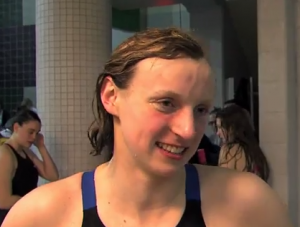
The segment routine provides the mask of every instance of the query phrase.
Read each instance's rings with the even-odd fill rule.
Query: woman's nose
[[[34,142],[36,138],[36,134],[33,134],[31,137],[31,138]]]
[[[176,134],[185,139],[190,139],[194,137],[196,133],[196,124],[195,119],[193,113],[187,112],[184,113],[179,116],[175,118],[177,119],[174,118],[172,123],[171,130]]]

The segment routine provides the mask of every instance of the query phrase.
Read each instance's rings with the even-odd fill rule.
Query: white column
[[[258,30],[259,62],[259,111],[260,133],[260,143],[270,163],[272,170],[272,178],[271,183],[273,188],[277,191],[287,205],[295,226],[298,226],[298,213],[299,209],[298,204],[298,184],[299,180],[298,173],[298,144],[297,140],[298,130],[297,124],[299,117],[297,110],[297,75],[296,58],[295,5],[295,0],[257,0],[258,8]]]
[[[298,120],[297,129],[298,147],[298,155],[297,159],[298,162],[295,168],[297,168],[297,176],[298,182],[293,183],[298,185],[293,189],[298,191],[298,196],[297,200],[298,210],[297,214],[298,220],[298,227],[300,226],[300,191],[299,193],[300,185],[300,179],[299,181],[300,175],[300,167],[299,169],[300,157],[299,153],[300,151],[300,82],[299,84],[300,78],[300,27],[300,0],[296,0],[292,2],[296,3],[293,6],[295,17],[295,28],[295,34],[296,32],[295,39],[295,45],[292,47],[294,52],[296,49],[296,62],[297,76],[294,82],[297,89],[297,96],[296,94],[297,105],[298,109],[297,110]]]
[[[46,144],[59,169],[61,177],[65,177],[76,172],[91,169],[101,163],[102,156],[98,156],[94,157],[89,154],[91,147],[87,138],[87,131],[94,118],[92,112],[92,100],[96,84],[96,80],[101,70],[111,51],[111,7],[110,0],[37,0],[36,7],[37,73],[36,77],[37,95],[37,107],[42,120],[43,125],[42,130],[45,136]]]

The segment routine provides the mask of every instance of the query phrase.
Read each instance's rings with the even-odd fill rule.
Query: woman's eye
[[[173,106],[171,101],[167,100],[164,100],[160,102],[162,106],[168,107],[172,107]]]
[[[170,100],[160,100],[162,101],[158,101],[156,104],[158,110],[162,112],[169,112],[173,111],[173,110],[175,107],[172,101]]]
[[[206,115],[210,112],[209,111],[207,108],[203,107],[199,107],[197,110],[200,115]]]

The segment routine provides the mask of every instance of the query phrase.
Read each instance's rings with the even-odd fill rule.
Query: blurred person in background
[[[212,132],[211,136],[210,134],[209,137],[210,141],[214,144],[220,146],[221,144],[221,140],[217,134],[216,121],[216,115],[221,109],[222,108],[215,107],[214,108],[210,113],[209,117],[209,121],[208,124]]]
[[[231,99],[229,100],[228,100],[224,102],[224,107],[222,108],[230,107],[228,106],[236,105],[243,109],[244,112],[250,123],[252,128],[255,130],[255,128],[253,120],[249,111],[249,110],[244,107],[243,108],[242,102],[235,99]]]
[[[41,126],[41,121],[37,114],[31,110],[25,109],[17,113],[13,120],[12,134],[9,139],[4,142],[0,147],[0,224],[2,223],[6,215],[12,206],[22,197],[37,187],[38,179],[38,175],[50,181],[54,181],[58,179],[58,172],[56,167],[45,146],[43,136],[40,132]],[[39,151],[42,158],[41,160],[29,149],[34,142]]]
[[[6,110],[5,109],[2,101],[0,99],[0,130],[3,126],[4,128],[4,126],[8,120],[10,116],[9,117],[9,112]]]
[[[11,136],[12,132],[12,127],[14,120],[14,116],[18,114],[20,111],[28,109],[31,110],[37,114],[38,114],[37,110],[34,106],[32,100],[28,98],[25,98],[21,103],[13,112],[14,113],[12,117],[8,119],[4,125],[4,126],[0,132],[0,137],[2,134],[2,138],[8,138]],[[0,144],[1,146],[1,142],[0,140]],[[5,139],[1,140],[4,141]]]
[[[221,110],[221,108],[214,107],[214,109],[210,112],[209,116],[208,125],[211,129],[212,133],[209,135],[204,134],[198,147],[197,151],[190,160],[189,163],[207,165],[213,166],[217,166],[218,164],[220,149],[221,140],[217,134],[216,127],[216,116],[217,112]]]
[[[267,182],[269,178],[270,170],[267,160],[255,137],[255,133],[247,116],[244,109],[236,105],[230,105],[217,113],[216,118],[217,134],[222,140],[223,144],[221,148],[219,160],[219,166],[246,172],[251,172],[257,175]]]
[[[189,162],[189,163],[194,164],[199,164],[213,166],[218,166],[219,155],[220,151],[220,146],[216,145],[217,144],[212,143],[208,136],[207,136],[204,134],[203,136],[196,152],[192,157]]]

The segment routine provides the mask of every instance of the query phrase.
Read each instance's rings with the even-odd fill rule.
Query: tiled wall
[[[36,83],[35,72],[35,18],[28,17],[34,13],[35,13],[35,1],[23,0],[0,0],[0,100],[3,101],[5,108],[10,111],[14,110],[19,105],[23,98],[23,87],[34,87]],[[129,10],[123,11],[115,9],[112,9],[113,17],[112,24],[114,28],[132,31],[138,31],[140,26],[140,22],[139,20],[140,14],[139,10]],[[128,19],[130,22],[128,27]]]
[[[93,1],[95,0],[86,0],[81,5],[78,0],[58,1],[38,0],[36,7],[37,12],[36,16],[37,58],[37,103],[40,117],[43,121],[43,128],[42,130],[45,135],[45,142],[58,168],[61,178],[65,177],[80,171],[92,169],[101,163],[103,156],[94,157],[88,154],[92,149],[87,138],[87,130],[94,118],[91,107],[93,95],[93,89],[100,71],[111,52],[111,13],[109,10],[111,7],[109,0]],[[56,22],[53,18],[59,18]]]
[[[23,97],[23,86],[35,86],[35,26],[12,26],[8,27],[0,28],[0,99],[3,100],[5,108],[9,110],[13,110],[22,101]]]
[[[23,26],[22,0],[0,0],[0,100],[4,102],[4,106],[7,110],[11,111],[19,105],[23,98],[23,86],[35,86],[35,25],[27,26]]]

